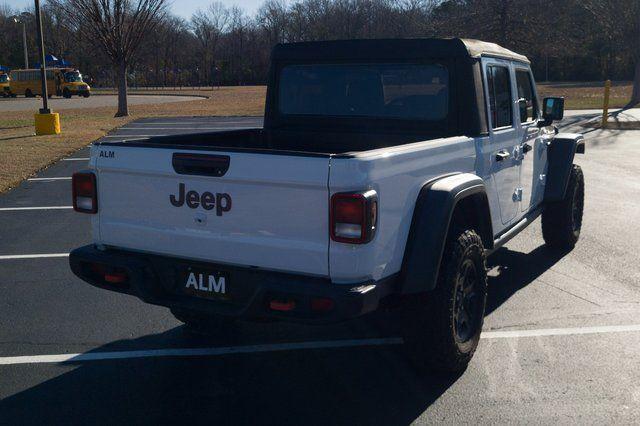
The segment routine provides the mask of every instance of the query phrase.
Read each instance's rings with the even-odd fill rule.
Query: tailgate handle
[[[230,162],[230,157],[222,155],[195,154],[179,153],[174,153],[172,159],[172,165],[175,172],[179,174],[208,176],[219,177],[224,176],[228,170]]]

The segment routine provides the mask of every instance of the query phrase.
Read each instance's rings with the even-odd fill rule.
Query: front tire
[[[459,372],[464,370],[470,361],[478,345],[483,323],[487,292],[486,259],[483,243],[479,235],[473,230],[455,230],[450,234],[443,255],[436,289],[429,293],[416,297],[403,312],[404,319],[402,329],[407,355],[416,366],[430,370],[450,372]]]
[[[577,165],[573,165],[570,175],[569,180],[564,198],[560,201],[547,204],[544,208],[542,215],[542,231],[544,240],[547,246],[560,249],[569,250],[573,248],[579,239],[582,224],[584,204],[584,177],[581,168]]]

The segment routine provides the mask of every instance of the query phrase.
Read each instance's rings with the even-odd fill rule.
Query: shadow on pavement
[[[0,424],[128,424],[132,423],[229,424],[406,424],[415,420],[461,377],[421,375],[408,364],[400,346],[370,346],[344,349],[320,349],[208,357],[150,358],[57,364],[21,365],[11,366],[11,373],[26,383],[39,383],[0,401]],[[264,333],[258,339],[263,343],[284,338],[276,325],[263,324],[258,326],[226,330],[210,337],[194,336],[184,332],[184,327],[177,327],[165,332],[128,340],[118,340],[90,352],[104,352],[148,348],[179,347],[199,347],[243,345],[255,343],[256,333]],[[499,266],[499,275],[490,279],[487,313],[491,312],[561,259],[565,253],[553,252],[542,246],[527,254],[500,248],[490,260]],[[309,341],[325,333],[321,330],[309,328]],[[42,377],[51,378],[41,383]]]
[[[492,313],[518,291],[530,284],[570,252],[550,249],[543,244],[529,253],[524,253],[510,250],[504,247],[495,252],[488,260],[489,266],[497,266],[498,276],[489,275],[487,303],[485,310],[485,315]]]
[[[406,424],[414,420],[456,381],[457,377],[420,377],[405,363],[398,346],[313,350],[192,358],[156,358],[85,362],[65,367],[57,365],[13,365],[12,370],[37,377],[59,375],[0,402],[0,424],[129,424],[133,423],[220,424]],[[182,326],[167,332],[139,339],[142,346],[165,340],[182,331]],[[123,342],[115,342],[99,348],[95,351],[111,351]]]

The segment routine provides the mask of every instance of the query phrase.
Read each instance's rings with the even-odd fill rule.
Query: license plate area
[[[177,287],[182,294],[195,297],[221,301],[231,301],[230,275],[228,271],[224,271],[201,268],[194,266],[182,267],[178,280]]]

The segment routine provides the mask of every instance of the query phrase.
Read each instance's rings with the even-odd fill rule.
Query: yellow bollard
[[[610,80],[606,80],[604,88],[604,97],[603,112],[601,128],[606,128],[607,126],[608,120],[609,98],[611,85],[611,81]]]
[[[53,135],[60,134],[61,130],[60,125],[59,113],[35,113],[35,125],[36,135]]]

